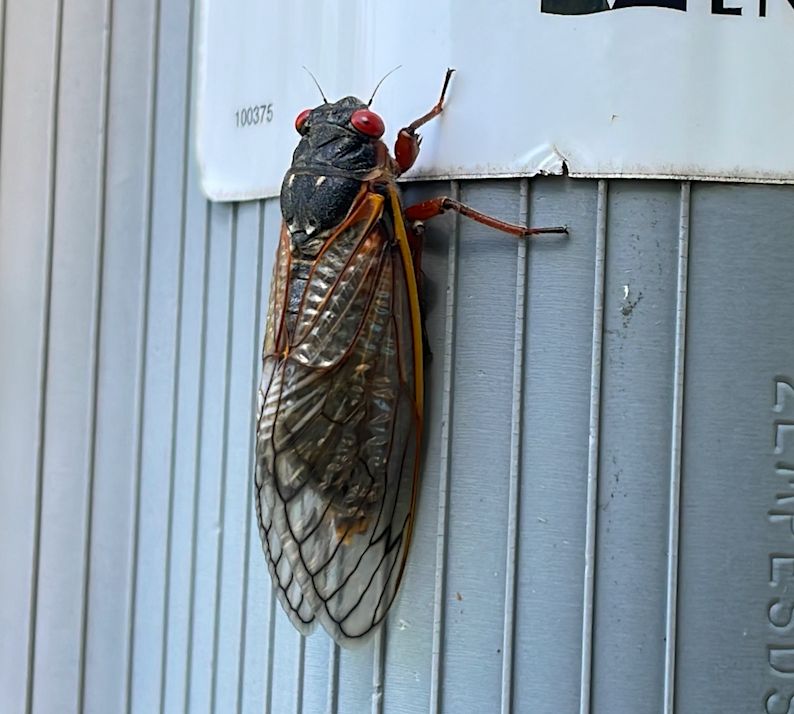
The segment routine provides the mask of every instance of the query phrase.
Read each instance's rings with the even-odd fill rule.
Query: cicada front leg
[[[417,129],[425,124],[442,112],[445,95],[454,69],[447,69],[439,100],[433,108],[421,117],[399,131],[395,146],[395,157],[399,175],[403,173],[413,166],[419,154],[421,139],[416,133]]]

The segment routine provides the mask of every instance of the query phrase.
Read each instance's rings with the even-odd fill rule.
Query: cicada
[[[507,224],[445,197],[403,208],[396,179],[414,164],[419,152],[418,128],[441,113],[452,70],[447,71],[439,100],[429,112],[398,132],[393,158],[382,140],[384,121],[365,102],[351,96],[301,112],[294,123],[300,140],[282,184],[280,201],[283,218],[271,284],[256,427],[255,504],[261,538],[277,597],[299,632],[309,634],[318,622],[342,646],[363,642],[386,617],[403,577],[415,516],[419,481],[423,412],[423,327],[420,294],[421,222],[451,209],[487,225],[520,237],[542,232],[565,232],[565,228],[533,229]]]

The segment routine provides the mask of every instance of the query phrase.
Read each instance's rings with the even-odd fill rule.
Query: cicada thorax
[[[281,210],[294,247],[304,253],[316,255],[318,239],[339,226],[349,212],[364,182],[371,178],[383,158],[376,139],[355,128],[352,119],[356,112],[369,113],[362,101],[354,97],[348,97],[332,104],[324,104],[309,112],[300,122],[298,129],[303,136],[293,155],[292,164],[283,181],[281,191]]]

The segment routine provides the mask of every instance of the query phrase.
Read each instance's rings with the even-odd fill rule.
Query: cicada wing
[[[289,294],[289,274],[291,265],[289,243],[289,237],[286,227],[282,225],[271,281],[268,309],[263,348],[263,368],[266,357],[282,351],[286,345],[285,321]]]
[[[385,616],[396,594],[404,566],[412,522],[420,428],[416,392],[414,323],[420,317],[406,287],[406,267],[385,223],[368,224],[354,241],[342,231],[318,260],[306,290],[303,307],[293,332],[299,342],[285,359],[273,354],[272,372],[263,388],[264,397],[257,439],[257,477],[260,523],[282,593],[280,599],[294,620],[305,621],[298,608],[310,609],[332,636],[343,645],[362,641]],[[341,261],[340,274],[357,276],[356,281],[330,280],[322,269],[322,261]],[[273,555],[277,552],[289,562],[281,571]],[[304,599],[288,591],[296,581]],[[327,286],[322,299],[312,301],[323,285]],[[327,329],[329,321],[335,325],[330,337]]]
[[[289,559],[284,554],[280,537],[273,527],[271,515],[274,503],[263,503],[261,498],[263,474],[257,466],[255,477],[255,505],[260,534],[272,582],[278,598],[296,628],[304,635],[310,634],[315,628],[317,623],[312,609],[293,575]],[[289,237],[283,226],[272,276],[263,350],[263,369],[257,404],[257,431],[259,435],[263,412],[268,394],[274,389],[280,389],[280,379],[277,354],[287,345],[285,323],[288,294],[288,280],[290,264]]]
[[[304,635],[309,635],[315,628],[317,623],[312,606],[304,596],[299,583],[294,577],[289,559],[284,553],[278,531],[273,526],[271,515],[273,508],[262,504],[261,489],[257,489],[259,495],[255,500],[259,529],[266,556],[271,579],[277,596],[283,608],[296,628]]]

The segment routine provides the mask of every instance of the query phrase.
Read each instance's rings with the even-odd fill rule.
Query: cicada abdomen
[[[301,113],[295,123],[301,138],[281,190],[282,226],[271,285],[257,417],[255,499],[260,532],[277,596],[296,628],[307,635],[319,622],[338,643],[348,646],[363,641],[384,619],[398,591],[409,547],[417,498],[423,403],[422,321],[417,284],[419,240],[411,224],[451,209],[519,237],[549,229],[529,229],[500,222],[444,197],[403,210],[395,179],[417,159],[419,140],[415,129],[441,112],[449,71],[438,104],[427,114],[399,132],[393,159],[381,139],[384,122],[360,100],[351,96]]]

